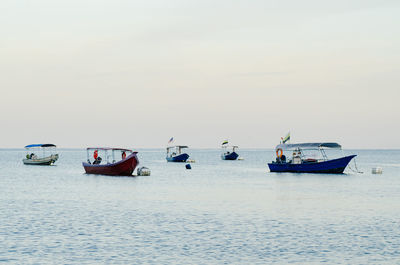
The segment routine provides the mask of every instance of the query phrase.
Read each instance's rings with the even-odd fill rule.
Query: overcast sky
[[[332,1],[310,0],[285,0],[281,1],[255,0],[200,0],[149,0],[145,1],[99,0],[1,0],[0,5],[0,96],[1,148],[21,147],[31,143],[54,143],[61,147],[111,146],[130,147],[164,147],[172,135],[178,144],[186,144],[192,147],[219,147],[224,138],[242,147],[273,148],[290,129],[293,142],[320,141],[338,141],[346,148],[400,148],[400,2],[380,0],[340,0]]]

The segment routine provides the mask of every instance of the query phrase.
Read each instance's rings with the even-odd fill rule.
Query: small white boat
[[[26,165],[52,165],[58,160],[59,156],[56,151],[56,145],[52,144],[31,144],[31,145],[24,146],[27,151],[26,158],[23,159],[23,163]]]

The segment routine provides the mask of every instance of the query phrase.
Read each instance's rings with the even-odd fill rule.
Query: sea
[[[81,162],[86,160],[86,151],[78,149],[58,149],[60,157],[54,166],[29,166],[22,163],[25,152],[21,149],[0,149],[0,263],[9,264],[289,264],[400,264],[400,150],[346,150],[346,154],[356,154],[357,170],[346,169],[345,174],[302,174],[269,172],[267,164],[275,158],[275,151],[266,149],[239,149],[241,161],[222,161],[218,149],[189,149],[188,152],[195,161],[191,170],[185,169],[185,163],[166,163],[164,149],[139,149],[140,166],[147,166],[151,171],[151,176],[117,177],[85,174]],[[380,166],[383,170],[383,174],[371,174],[371,168]]]

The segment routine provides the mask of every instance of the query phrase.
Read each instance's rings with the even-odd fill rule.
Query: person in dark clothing
[[[102,158],[98,156],[93,163],[93,165],[100,164],[102,160]]]

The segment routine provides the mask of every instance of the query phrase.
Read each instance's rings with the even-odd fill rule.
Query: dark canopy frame
[[[323,142],[321,143],[309,143],[289,144],[281,144],[276,146],[276,149],[288,150],[300,148],[301,149],[311,149],[328,148],[333,148],[340,149],[341,147],[341,145],[337,143],[331,142]]]
[[[40,147],[56,147],[56,145],[52,144],[33,144],[25,146],[25,148]]]

